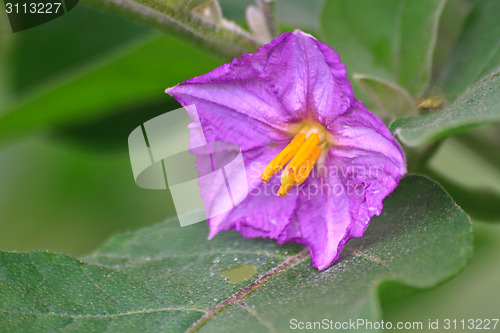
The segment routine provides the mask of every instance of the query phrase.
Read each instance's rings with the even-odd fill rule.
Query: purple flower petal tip
[[[276,239],[278,243],[295,242],[306,245],[311,253],[313,266],[323,271],[338,259],[343,246],[352,238],[362,237],[372,217],[381,213],[384,199],[396,188],[406,171],[405,158],[401,148],[384,123],[355,98],[345,67],[338,54],[327,45],[300,31],[282,34],[253,54],[246,54],[199,77],[195,77],[166,90],[184,106],[194,104],[198,113],[195,121],[200,123],[207,144],[227,141],[240,147],[244,164],[244,178],[231,188],[233,196],[244,195],[233,208],[209,218],[210,238],[223,231],[235,229],[246,238],[265,237]],[[214,206],[214,187],[207,186],[201,194],[207,208]],[[293,155],[293,159],[284,163],[273,161],[283,151]],[[305,168],[307,174],[301,174],[293,164]],[[282,172],[274,174],[274,162]],[[296,151],[291,140],[299,140]],[[267,177],[270,165],[273,172]],[[300,164],[300,156],[307,157]]]

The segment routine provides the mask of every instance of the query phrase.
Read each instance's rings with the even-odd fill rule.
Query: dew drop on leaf
[[[249,264],[247,265],[243,265],[235,267],[228,268],[224,270],[221,271],[221,275],[229,281],[229,282],[234,284],[242,282],[248,279],[257,273],[256,267],[253,265]]]

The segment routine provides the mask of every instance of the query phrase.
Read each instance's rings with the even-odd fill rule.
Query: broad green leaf
[[[374,218],[363,238],[350,241],[343,250],[341,259],[327,270],[319,271],[311,267],[308,251],[295,244],[279,246],[273,241],[261,239],[244,239],[236,232],[226,232],[207,242],[207,226],[203,223],[181,229],[176,219],[134,232],[113,237],[96,252],[80,261],[65,255],[45,252],[17,253],[0,252],[0,290],[3,296],[0,302],[0,330],[21,331],[102,331],[121,332],[133,330],[152,332],[181,332],[187,330],[205,332],[251,332],[288,331],[291,318],[313,321],[327,318],[337,321],[353,318],[380,319],[380,309],[376,291],[383,281],[390,281],[416,288],[428,288],[452,276],[462,269],[471,254],[471,227],[469,219],[438,185],[425,177],[409,176],[403,179],[399,187],[385,202],[385,209],[380,217]],[[244,281],[238,282],[226,280],[227,269],[245,270]]]
[[[400,25],[401,33],[400,38],[400,50],[398,56],[395,60],[399,61],[397,74],[398,82],[415,96],[426,90],[430,81],[432,70],[432,63],[440,19],[446,0],[439,1],[435,0],[417,1],[407,0],[402,9]]]
[[[196,48],[169,36],[156,34],[132,45],[105,60],[101,60],[78,73],[66,77],[29,96],[4,111],[0,116],[0,141],[27,131],[46,128],[51,126],[91,121],[117,111],[121,108],[169,98],[165,94],[163,89],[208,71],[221,63]]]
[[[418,111],[416,107],[416,103],[404,88],[392,82],[373,76],[361,74],[354,74],[353,77],[358,84],[370,97],[375,107],[373,111],[382,118],[392,120],[398,117],[404,116],[417,115]]]
[[[434,320],[439,319],[441,324],[445,318],[498,318],[498,295],[500,295],[500,255],[500,224],[482,223],[473,221],[473,240],[474,255],[463,271],[455,278],[433,289],[418,293],[411,296],[389,302],[384,302],[383,306],[384,314],[384,320],[393,322],[402,321],[428,323],[429,319]],[[440,332],[447,332],[441,329],[437,330],[416,329],[403,331],[407,333]],[[467,329],[446,330],[450,332],[474,332]],[[496,330],[500,329],[497,323]]]
[[[491,122],[496,122],[500,121],[500,73],[497,73],[472,86],[451,105],[446,109],[440,112],[434,112],[423,116],[398,119],[392,123],[390,127],[392,131],[404,145],[412,147],[419,146],[435,141],[471,128],[471,127]]]
[[[467,187],[463,186],[432,170],[426,170],[424,174],[439,182],[439,184],[445,188],[447,192],[471,217],[472,218],[484,221],[493,221],[498,222],[500,219],[500,194],[490,189],[485,188],[479,189]]]
[[[498,24],[498,13],[500,13],[500,1],[494,0],[480,0],[475,7],[470,13],[464,28],[463,33],[453,54],[447,69],[447,75],[443,83],[444,88],[449,100],[453,101],[471,85],[475,83],[482,78],[500,70],[500,24]]]
[[[359,1],[335,0],[326,2],[321,21],[323,39],[340,54],[350,73],[359,72],[377,76],[400,84],[413,95],[418,95],[426,89],[430,80],[432,61],[440,16],[446,1],[426,0],[413,1],[409,0],[400,1],[396,0],[365,0]]]
[[[447,68],[450,63],[450,59],[453,55],[453,53],[464,29],[465,22],[472,8],[477,1],[478,0],[454,0],[452,1],[447,1],[443,10],[440,21],[433,60],[433,68],[432,81],[430,87],[433,88],[442,86],[442,81]]]

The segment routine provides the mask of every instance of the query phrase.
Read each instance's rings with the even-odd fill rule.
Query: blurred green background
[[[219,58],[171,35],[160,33],[113,14],[101,12],[80,5],[63,17],[27,31],[12,34],[4,13],[0,14],[0,250],[48,250],[81,256],[90,252],[112,234],[149,225],[175,214],[169,192],[145,190],[135,186],[130,166],[127,147],[127,135],[143,122],[178,107],[177,103],[164,93],[164,89],[196,75],[202,74],[228,60]],[[384,319],[394,321],[406,320],[427,322],[427,318],[499,318],[500,305],[500,216],[485,221],[473,220],[475,255],[464,271],[456,277],[431,290],[420,291],[404,299],[383,301]],[[462,136],[446,140],[430,162],[429,173],[451,183],[500,195],[500,143],[499,128],[490,126],[476,129]],[[317,30],[322,1],[277,3],[279,20],[283,27],[299,27],[313,33]],[[244,25],[244,8],[253,1],[220,1],[225,16]],[[439,43],[444,47],[436,52],[436,64],[441,64],[457,33],[452,31]],[[488,143],[492,148],[485,154],[468,144],[473,139]],[[465,1],[464,13],[472,3]]]

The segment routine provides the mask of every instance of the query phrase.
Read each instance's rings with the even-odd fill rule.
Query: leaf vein
[[[256,311],[248,306],[248,305],[241,301],[240,301],[236,303],[236,304],[244,309],[258,320],[261,324],[267,328],[269,332],[273,333],[277,333],[275,329],[270,322],[261,317]]]
[[[395,273],[392,267],[390,266],[381,259],[377,257],[367,254],[363,252],[357,251],[357,250],[345,247],[344,250],[350,252],[359,257],[362,257],[368,259],[368,260],[381,265],[387,268],[390,272],[394,274]]]
[[[234,294],[222,302],[213,307],[187,330],[186,333],[191,333],[196,331],[202,326],[214,315],[226,307],[230,305],[238,302],[259,287],[264,283],[274,276],[285,271],[309,256],[309,249],[304,249],[297,254],[291,257],[277,266],[271,269],[252,283]]]
[[[138,310],[128,311],[109,314],[101,314],[97,313],[93,314],[75,314],[60,312],[40,312],[28,311],[9,309],[4,309],[0,308],[0,312],[4,312],[25,315],[39,315],[54,316],[67,317],[75,319],[94,318],[107,318],[111,319],[121,317],[136,315],[148,314],[155,313],[171,311],[175,311],[198,312],[206,313],[208,311],[204,309],[195,308],[177,307],[164,307],[162,308],[157,308]]]

